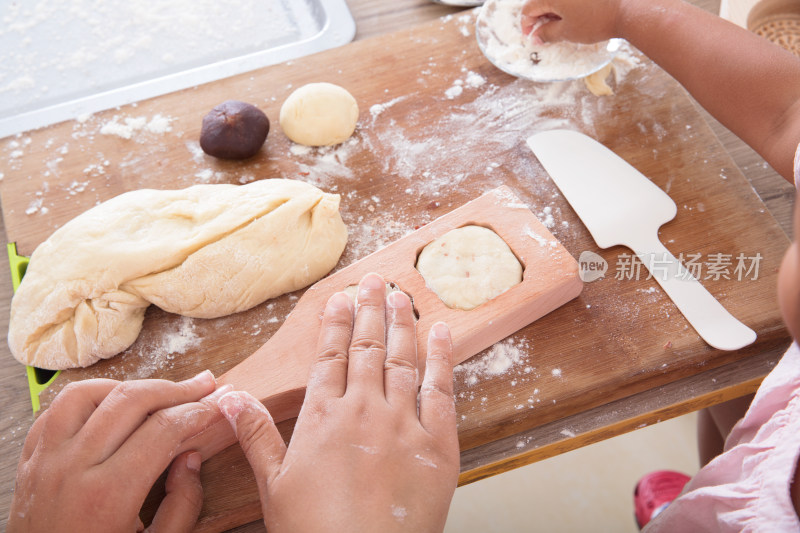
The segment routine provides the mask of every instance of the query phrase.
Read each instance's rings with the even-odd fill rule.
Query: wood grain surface
[[[492,473],[492,461],[514,466],[508,458],[517,450],[520,464],[548,455],[531,453],[538,430],[564,436],[558,423],[690,380],[707,381],[707,373],[749,365],[749,380],[731,376],[726,393],[697,393],[691,408],[698,408],[753,388],[789,339],[779,319],[774,296],[775,273],[788,240],[691,100],[675,82],[635,51],[625,52],[614,97],[594,98],[579,82],[551,85],[531,84],[508,77],[492,67],[478,52],[471,30],[474,15],[468,12],[396,33],[359,41],[343,48],[93,116],[87,122],[58,125],[28,134],[23,155],[11,158],[7,143],[0,142],[0,155],[6,165],[0,188],[8,237],[26,254],[70,217],[119,192],[144,187],[182,187],[198,182],[237,182],[274,177],[301,178],[343,196],[343,213],[352,237],[338,269],[350,264],[491,188],[508,184],[576,258],[584,250],[596,251],[610,263],[608,277],[587,285],[580,297],[462,366],[455,375],[459,430],[465,468]],[[715,253],[733,256],[727,279],[705,279],[704,284],[730,311],[760,334],[756,346],[726,354],[704,345],[652,279],[614,279],[615,269],[628,251],[619,247],[601,252],[524,144],[527,135],[556,126],[579,129],[603,142],[665,189],[678,204],[679,214],[659,234],[673,253],[698,254],[707,262]],[[196,151],[201,115],[223,99],[236,98],[258,102],[272,119],[291,89],[309,81],[325,80],[347,86],[362,106],[359,128],[353,140],[338,148],[306,151],[293,148],[274,122],[265,150],[254,161],[222,164]],[[150,308],[140,340],[124,354],[86,370],[63,373],[60,383],[93,376],[182,378],[209,366],[218,375],[241,361],[272,336],[299,298],[299,292],[228,318],[212,321],[188,320]],[[260,511],[251,471],[237,448],[232,447],[206,463],[202,478],[209,489],[201,526],[217,531],[257,519]],[[160,115],[170,118],[171,132],[137,130],[130,139],[100,133],[104,125],[130,118]],[[747,151],[739,157],[763,176],[764,188],[785,226],[786,189]],[[2,450],[15,457],[31,419],[19,406],[4,424]],[[736,255],[761,256],[757,278],[736,279],[733,269]],[[384,2],[363,2],[374,23],[391,10]],[[628,430],[638,414],[609,421],[610,433]],[[687,411],[686,406],[667,413],[649,408],[647,421]],[[608,435],[588,429],[577,446]],[[14,460],[3,463],[3,483],[11,483]],[[25,397],[21,369],[13,390]],[[674,404],[686,404],[686,396],[672,390]],[[548,453],[556,453],[561,438],[555,436]],[[290,420],[280,426],[287,437],[292,430]],[[49,402],[56,387],[43,400]]]
[[[356,286],[364,276],[377,271],[394,289],[402,291],[411,298],[416,316],[416,349],[420,381],[424,375],[429,331],[436,322],[447,322],[452,338],[453,364],[460,364],[578,296],[583,286],[576,261],[522,202],[506,187],[498,187],[414,231],[385,247],[321,280],[306,290],[280,328],[265,344],[218,379],[219,385],[230,384],[237,390],[245,390],[263,402],[276,423],[297,417],[301,408],[309,369],[316,358],[317,341],[320,331],[320,311],[334,293]],[[417,258],[425,247],[439,245],[434,241],[456,229],[476,225],[491,229],[507,244],[523,268],[521,280],[500,294],[468,311],[450,307],[427,285],[424,275],[416,269]],[[199,450],[207,457],[218,451],[218,447],[233,444],[236,440],[226,420],[202,432],[200,439],[183,444],[182,450]],[[476,267],[476,278],[482,274]]]
[[[387,282],[410,296],[417,316],[417,347],[420,375],[424,375],[428,332],[435,322],[442,321],[448,323],[453,339],[453,364],[459,364],[578,296],[583,287],[575,260],[520,200],[505,186],[487,192],[377,251],[323,279],[306,290],[280,328],[261,348],[219,378],[219,382],[232,384],[236,389],[246,390],[263,401],[277,422],[298,416],[300,404],[279,406],[276,398],[305,386],[308,370],[314,359],[320,323],[318,317],[326,302],[334,293],[356,285],[369,272],[379,272]],[[448,307],[427,284],[415,265],[421,250],[449,232],[470,224],[489,228],[501,237],[524,267],[521,281],[492,299],[469,311]]]

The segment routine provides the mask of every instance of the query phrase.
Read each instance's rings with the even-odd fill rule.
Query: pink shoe
[[[669,505],[681,492],[691,478],[679,472],[664,470],[648,473],[638,481],[634,491],[634,499],[635,515],[638,526],[642,528]]]

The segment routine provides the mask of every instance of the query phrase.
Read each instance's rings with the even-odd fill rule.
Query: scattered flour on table
[[[106,174],[106,169],[108,161],[103,162],[105,163],[92,163],[86,166],[82,171],[84,175],[91,175],[98,176]],[[81,190],[77,192],[82,192]]]
[[[463,91],[463,86],[460,79],[455,84],[445,91],[445,96],[449,99],[453,99],[461,95]]]
[[[466,375],[466,383],[470,386],[474,385],[484,378],[504,374],[509,374],[527,361],[528,345],[527,341],[510,338],[492,346],[487,353],[472,358],[454,368],[455,373]]]
[[[245,184],[254,181],[255,177],[250,174],[243,174],[239,175],[231,172],[220,171],[208,168],[198,171],[193,175],[192,184],[200,183],[203,184],[213,184],[230,183],[232,179],[236,181],[240,184]]]
[[[518,450],[519,449],[525,448],[531,442],[533,438],[532,436],[524,436],[526,437],[522,437],[518,438],[516,444],[515,442],[515,446]]]
[[[368,151],[378,163],[384,179],[403,180],[408,198],[445,199],[448,190],[479,180],[486,189],[506,184],[510,175],[516,176],[532,194],[543,201],[558,204],[561,195],[548,179],[527,179],[536,176],[531,172],[532,158],[523,144],[527,136],[541,130],[557,128],[580,129],[591,135],[595,127],[596,110],[608,104],[589,92],[581,81],[537,84],[517,79],[502,87],[491,83],[482,75],[466,67],[461,67],[461,71],[439,99],[449,112],[433,117],[426,112],[427,106],[409,106],[406,113],[386,113],[388,109],[407,98],[427,98],[422,90],[420,94],[388,95],[385,102],[373,104],[369,118],[360,125],[361,148]],[[639,60],[630,46],[624,44],[615,62],[617,83],[622,83],[629,72],[637,66]],[[569,222],[560,219],[560,207],[553,206],[535,212],[547,228],[553,231],[569,229]],[[436,68],[423,64],[419,83],[426,84],[439,74]],[[464,157],[476,153],[486,154],[486,158]],[[493,157],[503,160],[503,164],[492,161]]]
[[[46,214],[49,212],[49,208],[43,206],[43,197],[37,197],[29,204],[25,211],[25,215],[32,215],[38,213],[42,214]]]
[[[3,453],[11,453],[11,447],[14,446],[13,454],[18,456],[19,452],[16,448],[22,446],[33,421],[31,416],[16,417],[13,415],[0,419],[0,443],[3,446],[0,449]]]
[[[74,196],[85,191],[91,182],[85,181],[80,182],[76,180],[74,180],[66,187],[66,191],[69,196]]]
[[[186,141],[185,145],[187,149],[191,155],[193,161],[198,164],[205,164],[205,154],[202,149],[198,141]]]
[[[467,11],[463,14],[458,15],[456,14],[449,14],[441,18],[442,26],[453,22],[454,20],[457,25],[459,32],[465,37],[470,37],[473,33],[475,22],[475,18],[473,13]]]
[[[104,123],[100,128],[99,133],[105,135],[114,135],[126,139],[132,139],[134,135],[140,132],[145,132],[155,134],[162,134],[172,131],[171,122],[175,119],[157,114],[148,120],[147,116],[129,117],[121,117],[116,115],[109,121]]]
[[[464,79],[456,79],[451,87],[446,90],[445,93],[446,98],[451,100],[463,94],[465,87],[468,89],[476,89],[487,83],[486,78],[479,74],[473,71],[467,71]],[[463,69],[462,72],[467,70]]]
[[[542,394],[538,387],[531,388],[530,384],[537,381],[543,377],[539,370],[530,362],[531,347],[528,340],[511,337],[492,346],[487,352],[478,355],[454,368],[455,375],[462,379],[464,385],[454,397],[457,402],[461,401],[468,402],[461,409],[459,423],[467,419],[469,413],[485,411],[495,396],[487,394],[482,396],[482,382],[501,376],[505,387],[507,397],[513,401],[513,409],[517,411],[534,409],[542,404]],[[561,369],[556,368],[549,371],[549,377],[562,378]],[[519,446],[527,445],[526,441]]]
[[[295,163],[298,173],[303,176],[303,180],[322,188],[327,188],[331,178],[339,178],[352,179],[354,175],[352,170],[348,165],[349,158],[355,153],[361,149],[360,142],[357,136],[353,136],[343,143],[334,146],[312,147],[294,144],[289,148],[289,155]]]
[[[230,183],[233,180],[241,184],[249,183],[256,180],[256,176],[248,173],[241,173],[241,170],[234,172],[223,171],[208,167],[207,165],[211,164],[214,158],[206,155],[197,141],[189,140],[183,143],[189,153],[193,162],[200,168],[191,175],[191,180],[192,184],[198,183],[205,184]],[[249,167],[257,171],[261,165],[256,163]]]
[[[534,240],[542,247],[557,248],[559,244],[558,240],[553,239],[548,241],[545,237],[541,236],[526,225],[523,229],[525,235]],[[565,227],[570,226],[567,222]]]
[[[54,194],[47,196],[52,191],[48,181],[42,181],[40,190],[34,192],[34,198],[29,204],[25,211],[26,215],[40,214],[45,215],[49,213],[50,208],[45,205],[46,200],[51,206],[55,206],[62,198],[55,195],[55,189]],[[87,191],[95,192],[96,188],[92,186],[91,180],[81,181],[73,180],[65,185],[57,185],[53,188],[64,192],[63,200],[69,200]],[[53,175],[58,175],[57,166],[63,159],[59,158],[45,163],[49,170],[43,174],[45,177]],[[105,174],[104,170],[105,166],[101,164],[98,169],[92,164],[83,171],[88,176],[99,176]]]
[[[379,116],[382,113],[396,104],[408,98],[408,96],[401,96],[393,99],[387,102],[372,105],[369,110],[373,120]]]
[[[434,218],[423,213],[412,220],[403,220],[404,206],[364,206],[367,210],[350,207],[349,202],[367,200],[350,195],[339,178],[349,179],[354,174],[349,165],[352,157],[366,152],[382,166],[376,179],[405,181],[404,189],[410,203],[445,198],[447,191],[479,176],[488,188],[503,184],[507,173],[529,175],[530,157],[518,149],[528,131],[547,128],[592,125],[594,105],[586,105],[595,98],[579,83],[532,84],[519,80],[502,87],[492,84],[481,74],[463,67],[453,86],[462,90],[449,106],[449,112],[432,120],[425,106],[412,106],[406,114],[387,113],[393,106],[417,97],[413,94],[387,95],[386,101],[372,104],[368,117],[360,123],[356,136],[340,146],[316,148],[293,145],[288,150],[302,180],[343,195],[343,216],[351,232],[346,260],[356,260],[404,235]],[[513,153],[511,166],[498,173],[501,164],[484,158],[463,157],[470,152],[506,158]],[[549,229],[559,225],[555,207],[548,207],[539,214]],[[542,198],[549,198],[555,189],[546,183],[532,183],[532,190]],[[546,196],[541,195],[537,187],[546,187]],[[484,133],[486,129],[494,132],[489,138]]]
[[[361,200],[358,209],[354,206],[342,211],[342,217],[349,230],[348,243],[342,258],[347,262],[356,261],[380,249],[414,231],[415,227],[420,226],[430,221],[431,217],[423,213],[419,215],[412,221],[398,214],[400,210],[393,205],[387,206],[383,205],[378,197],[371,197]],[[343,202],[352,202],[356,201],[352,194],[346,194]]]
[[[472,88],[477,88],[482,86],[487,83],[487,79],[480,74],[472,71],[468,71],[465,80],[465,86]]]
[[[4,166],[7,170],[20,170],[26,151],[32,142],[31,138],[20,133],[8,139],[3,146],[3,154],[7,157]]]
[[[633,70],[642,65],[642,61],[640,57],[635,54],[632,47],[627,41],[623,41],[619,51],[612,62],[614,66],[613,71],[614,79],[617,84],[622,83],[628,74]]]
[[[291,155],[298,156],[305,156],[310,154],[314,151],[314,147],[293,143],[289,149]]]
[[[649,304],[657,304],[665,295],[657,286],[652,286],[646,289],[638,289],[635,291],[639,294],[643,301]]]
[[[200,343],[202,339],[196,334],[196,327],[192,318],[188,317],[180,317],[175,330],[163,332],[165,333],[157,337],[151,342],[147,342],[137,348],[142,362],[137,368],[135,373],[127,377],[131,379],[142,379],[152,376],[158,371],[169,368],[175,359]]]
[[[571,123],[592,124],[591,107],[582,104],[587,92],[578,85],[569,82],[550,84],[545,86],[516,81],[502,87],[490,83],[478,84],[478,73],[473,76],[467,73],[468,82],[454,83],[448,96],[453,98],[451,111],[431,121],[424,109],[415,110],[402,117],[386,117],[379,113],[362,133],[363,143],[382,162],[384,174],[393,175],[409,181],[409,193],[435,196],[473,175],[482,176],[497,169],[498,165],[493,165],[482,158],[464,158],[464,153],[479,153],[503,155],[515,150],[524,140],[527,131],[539,124],[541,129],[548,127],[568,127]],[[463,87],[478,86],[469,92],[471,97],[462,99],[468,93]],[[494,132],[490,137],[484,134],[486,130]]]
[[[42,188],[34,193],[34,197],[29,204],[25,211],[25,215],[33,215],[37,213],[44,215],[49,212],[49,208],[44,205],[45,195],[50,191],[49,183],[46,181],[42,181]]]

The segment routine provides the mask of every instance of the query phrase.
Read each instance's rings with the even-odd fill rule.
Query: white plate
[[[482,7],[476,21],[476,36],[480,49],[490,62],[503,71],[514,76],[538,82],[547,82],[573,80],[582,78],[600,70],[612,60],[620,48],[622,40],[616,39],[589,45],[566,42],[535,46],[530,38],[522,34],[520,19],[521,9],[526,0],[488,0]]]

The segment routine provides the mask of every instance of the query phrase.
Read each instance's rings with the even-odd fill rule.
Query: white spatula
[[[736,350],[754,342],[756,333],[731,315],[669,251],[658,239],[659,227],[674,218],[677,212],[676,205],[670,197],[632,166],[603,145],[583,134],[567,130],[552,130],[533,135],[527,141],[529,146],[588,229],[598,245],[603,249],[620,244],[630,248],[646,267],[701,337],[710,345],[721,350]]]

